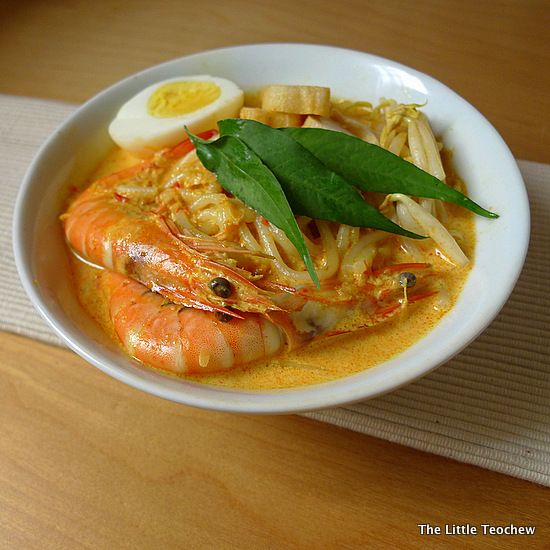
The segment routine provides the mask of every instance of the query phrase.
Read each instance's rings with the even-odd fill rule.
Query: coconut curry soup
[[[433,134],[428,119],[417,107],[386,100],[377,105],[332,99],[328,88],[309,86],[269,86],[250,102],[235,84],[215,77],[184,77],[155,84],[128,101],[111,124],[110,133],[117,145],[91,175],[86,186],[70,193],[62,220],[71,255],[74,286],[84,308],[128,355],[158,371],[211,384],[251,389],[281,388],[328,381],[366,369],[400,353],[428,332],[453,306],[472,265],[475,241],[473,213],[494,216],[465,197],[463,184],[452,171],[450,158]]]

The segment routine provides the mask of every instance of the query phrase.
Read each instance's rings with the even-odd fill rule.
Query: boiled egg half
[[[174,145],[186,138],[185,127],[195,134],[215,128],[218,120],[237,116],[244,102],[244,93],[236,84],[226,79],[204,75],[171,78],[151,85],[134,96],[122,106],[109,127],[109,133],[118,146],[138,156],[146,157],[163,148]]]

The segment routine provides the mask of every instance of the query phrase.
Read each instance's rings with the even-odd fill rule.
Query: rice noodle
[[[247,248],[253,251],[257,252],[262,251],[262,247],[255,238],[249,228],[247,224],[242,224],[239,228],[240,240],[241,244]]]
[[[350,245],[350,241],[351,227],[344,224],[340,224],[337,234],[336,239],[337,247],[340,253],[346,250]]]
[[[265,252],[274,257],[273,264],[276,271],[281,275],[298,283],[309,283],[311,280],[309,273],[305,270],[297,270],[290,267],[283,259],[278,249],[269,226],[264,225],[259,216],[254,223]],[[335,240],[326,222],[316,222],[321,236],[324,253],[316,269],[320,281],[328,279],[334,275],[339,267],[339,257]]]
[[[116,192],[122,195],[131,195],[133,194],[146,196],[153,197],[157,194],[157,189],[154,187],[145,187],[129,185],[118,185],[116,188]]]
[[[173,219],[179,229],[183,234],[187,231],[192,233],[190,234],[197,234],[202,235],[203,233],[198,231],[198,230],[194,224],[192,224],[187,215],[183,209],[180,209],[173,213]]]
[[[190,210],[194,211],[205,208],[210,205],[217,204],[227,201],[227,196],[221,193],[201,194],[190,206]]]
[[[343,256],[340,272],[340,279],[352,278],[359,274],[363,273],[366,269],[370,267],[377,251],[376,246],[381,240],[385,239],[388,235],[381,231],[371,231],[360,238]]]
[[[192,150],[176,162],[171,171],[173,175],[165,180],[163,187],[166,188],[172,187],[175,183],[179,181],[180,177],[180,172],[183,167],[191,161],[197,159],[195,150]]]
[[[193,150],[177,162],[164,179],[161,192],[155,198],[166,209],[182,234],[198,238],[212,238],[236,243],[251,252],[268,256],[260,261],[246,259],[244,255],[235,255],[237,265],[254,273],[255,277],[268,276],[275,281],[282,278],[284,283],[311,284],[311,279],[296,248],[282,230],[268,222],[238,199],[226,193],[213,174],[204,169]],[[420,197],[417,202],[401,194],[388,195],[384,204],[394,203],[396,208],[384,213],[404,228],[419,234],[428,234],[432,240],[420,242],[405,238],[395,238],[384,243],[388,233],[316,220],[301,215],[296,218],[307,247],[314,261],[319,279],[324,282],[335,276],[343,283],[355,283],[373,263],[394,254],[391,243],[399,243],[400,254],[416,262],[426,261],[426,244],[454,265],[463,265],[468,261],[453,237],[440,222],[449,216],[442,201]],[[417,110],[417,106],[400,104],[392,100],[383,100],[376,108],[366,102],[339,102],[334,105],[329,118],[309,117],[304,124],[350,133],[369,142],[378,144],[441,179],[445,178],[439,147],[427,118]],[[120,192],[135,193],[146,198],[156,190],[145,186],[136,190],[121,188]]]
[[[300,256],[297,251],[295,247],[282,230],[271,224],[270,225],[270,229],[273,235],[274,240],[279,247],[279,248],[283,250],[287,258],[292,261],[293,265],[300,261]]]

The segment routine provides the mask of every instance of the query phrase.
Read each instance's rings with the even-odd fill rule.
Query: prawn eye
[[[226,279],[222,277],[216,277],[210,281],[209,285],[213,292],[218,296],[222,298],[227,298],[231,295],[233,291],[231,283]]]
[[[229,322],[232,318],[232,316],[227,313],[218,311],[216,311],[215,314],[216,319],[220,321],[225,323]]]
[[[415,286],[416,282],[417,279],[415,274],[410,272],[402,272],[399,276],[399,282],[402,287],[406,288],[410,288],[414,286]]]

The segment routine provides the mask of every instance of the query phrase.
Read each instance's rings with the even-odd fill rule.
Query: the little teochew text
[[[425,523],[426,524],[417,524],[420,535],[433,536],[449,535],[454,536],[468,535],[473,536],[502,536],[525,535],[534,535],[536,531],[536,526],[518,525],[512,524],[502,525],[496,525],[484,523],[478,525],[468,524],[447,524],[441,525]]]

